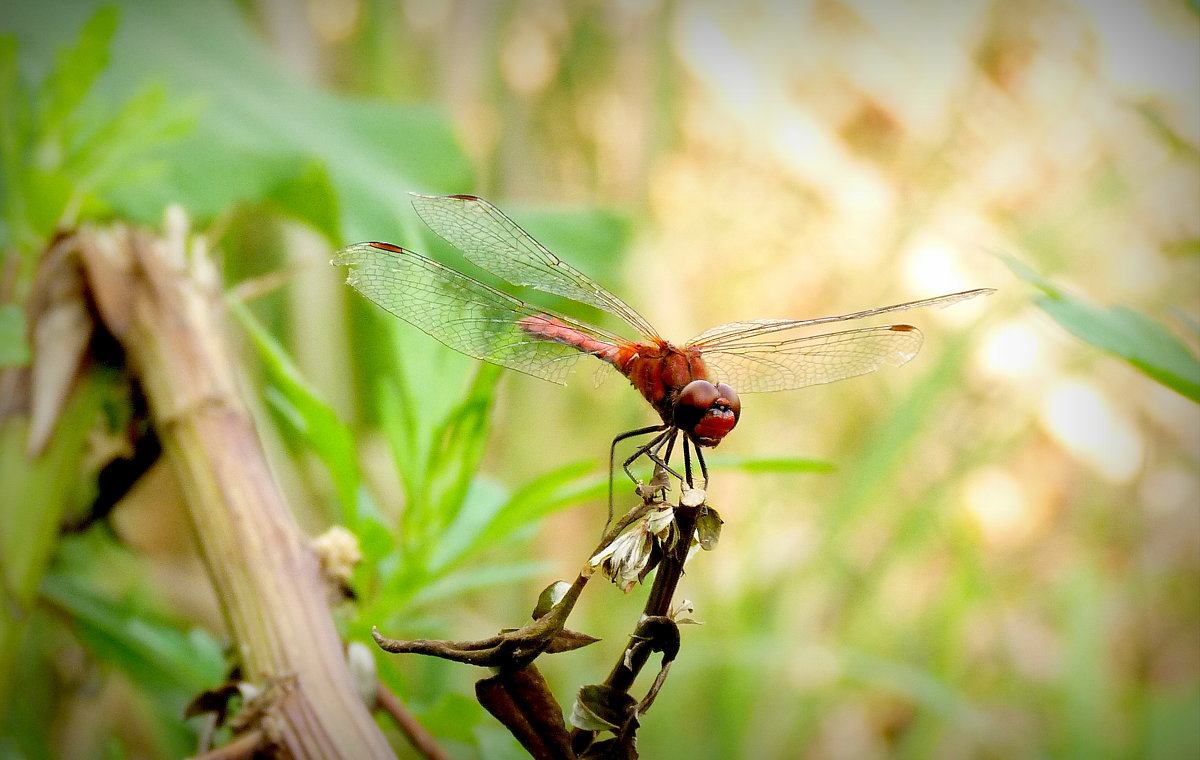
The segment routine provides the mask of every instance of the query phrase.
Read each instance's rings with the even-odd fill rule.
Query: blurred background
[[[55,225],[120,217],[157,225],[168,202],[181,204],[216,252],[237,311],[230,330],[244,346],[246,385],[279,475],[306,530],[345,523],[364,543],[355,604],[338,610],[347,637],[368,642],[371,624],[396,637],[479,638],[522,622],[543,585],[578,571],[604,521],[605,458],[613,435],[657,420],[620,377],[596,385],[588,366],[564,389],[512,372],[492,373],[365,303],[327,262],[339,245],[386,239],[454,263],[456,254],[417,222],[405,193],[476,193],[496,203],[558,254],[611,288],[675,341],[732,319],[821,317],[978,287],[997,287],[995,296],[902,318],[925,331],[925,348],[908,366],[803,391],[744,396],[740,426],[714,454],[709,501],[726,520],[719,547],[694,557],[680,589],[705,625],[684,627],[683,649],[640,732],[643,758],[1194,757],[1200,752],[1200,426],[1196,353],[1200,306],[1200,15],[1195,2],[668,2],[273,0],[220,4],[62,2],[6,8],[6,300],[19,304],[40,250]],[[186,696],[221,680],[222,620],[187,537],[169,469],[160,461],[100,525],[58,541],[39,592],[42,620],[10,659],[3,757],[170,757],[189,751],[197,720],[176,726]],[[473,668],[379,654],[380,674],[460,758],[522,756],[472,698]],[[569,624],[604,641],[540,663],[564,706],[579,686],[604,680],[645,600],[595,581]],[[188,678],[145,679],[162,652],[212,666]],[[68,511],[88,502],[83,486],[62,496]]]

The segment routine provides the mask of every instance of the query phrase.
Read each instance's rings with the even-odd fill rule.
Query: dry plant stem
[[[678,506],[676,510],[677,538],[674,545],[667,551],[656,572],[655,578],[643,612],[643,618],[668,615],[673,597],[683,573],[683,565],[689,551],[699,508]],[[621,691],[628,691],[651,653],[650,648],[639,648],[632,654],[631,661],[632,668],[626,666],[624,652],[606,680],[605,684]]]
[[[561,601],[551,608],[550,612],[521,629],[474,641],[410,640],[391,639],[383,636],[376,629],[372,629],[372,634],[378,646],[388,652],[424,654],[473,665],[517,670],[527,665],[548,648],[555,638],[563,629],[566,619],[589,577],[581,574]]]
[[[526,666],[547,649],[563,630],[568,616],[595,569],[588,563],[584,567],[566,594],[546,615],[519,629],[475,641],[405,640],[385,637],[373,628],[372,635],[378,646],[388,652],[424,654],[467,664],[515,670]],[[633,509],[608,529],[595,550],[589,556],[593,556],[606,547],[631,523],[646,513],[653,505],[653,501],[647,498],[644,503]]]
[[[551,645],[562,644],[567,648],[585,644],[569,642],[582,635],[564,630],[566,620],[595,569],[590,559],[606,548],[631,524],[646,514],[657,505],[651,491],[642,502],[609,527],[568,591],[546,614],[520,629],[475,641],[412,640],[389,639],[373,629],[372,634],[378,645],[388,652],[425,654],[464,663],[495,668],[499,671],[492,677],[477,682],[476,691],[479,702],[510,731],[535,759],[565,760],[576,757],[560,708],[532,661],[544,651],[556,651]]]
[[[165,240],[121,226],[103,230],[83,229],[77,237],[88,283],[104,323],[124,347],[130,367],[142,384],[166,454],[180,483],[192,529],[219,598],[247,681],[260,683],[286,678],[292,683],[265,712],[260,727],[268,741],[288,757],[365,759],[395,757],[352,685],[340,641],[327,608],[317,562],[296,525],[267,464],[251,420],[239,397],[234,369],[222,328],[223,304],[214,270],[202,251],[190,250],[184,222],[176,218]]]
[[[675,544],[668,547],[656,571],[654,581],[639,623],[649,618],[668,615],[673,597],[683,573],[683,565],[689,550],[699,511],[697,507],[677,506],[675,510],[677,531]],[[652,653],[651,647],[638,647],[633,650],[626,666],[626,653],[635,643],[632,637],[604,683],[619,691],[628,692]],[[570,733],[574,750],[581,754],[593,740],[596,732],[574,729]],[[656,694],[666,674],[661,671],[650,694]],[[640,707],[647,709],[654,699],[649,694]]]
[[[453,760],[437,743],[434,738],[416,719],[396,695],[380,682],[377,684],[376,699],[378,706],[391,716],[412,747],[424,757],[430,760]]]
[[[502,672],[490,678],[476,682],[477,700],[512,733],[530,755],[538,760],[571,760],[575,758],[560,707],[535,665],[531,664],[519,670]]]

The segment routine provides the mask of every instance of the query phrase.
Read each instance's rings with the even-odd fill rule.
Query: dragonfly
[[[546,308],[530,304],[431,258],[387,242],[362,242],[338,250],[332,263],[349,267],[347,283],[375,304],[460,353],[560,384],[583,356],[593,356],[626,377],[658,414],[660,422],[616,435],[610,448],[609,507],[611,517],[616,445],[630,437],[652,436],[623,461],[622,470],[637,485],[631,466],[643,456],[688,487],[694,488],[693,451],[706,491],[709,477],[702,450],[716,447],[737,426],[741,411],[740,393],[783,391],[832,382],[907,363],[919,352],[924,336],[909,324],[874,325],[808,335],[808,328],[851,322],[917,308],[943,307],[993,292],[987,287],[841,315],[802,319],[758,319],[732,322],[711,328],[679,346],[663,339],[651,324],[623,300],[554,254],[491,203],[474,195],[413,195],[412,204],[421,220],[473,264],[512,285],[527,287],[602,310],[621,323],[629,338]],[[682,440],[684,474],[672,469],[670,463],[677,441]]]

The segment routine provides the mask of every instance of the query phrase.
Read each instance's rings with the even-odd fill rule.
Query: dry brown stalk
[[[87,282],[103,322],[124,347],[130,368],[142,385],[164,449],[185,494],[188,517],[234,640],[245,679],[255,684],[285,684],[254,727],[285,757],[366,759],[395,757],[352,684],[340,640],[329,615],[317,561],[297,526],[266,461],[250,417],[239,397],[236,374],[223,329],[224,309],[215,272],[201,245],[188,237],[184,220],[175,218],[165,238],[125,226],[83,229],[75,235]]]

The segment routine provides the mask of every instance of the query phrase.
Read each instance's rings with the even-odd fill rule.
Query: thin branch
[[[518,670],[530,664],[544,651],[567,651],[590,643],[595,640],[565,629],[565,623],[586,584],[595,571],[589,560],[614,540],[627,527],[648,512],[654,504],[647,498],[644,503],[631,510],[608,529],[589,559],[564,597],[544,616],[519,629],[504,632],[484,639],[471,641],[419,640],[394,639],[383,636],[376,628],[372,628],[372,635],[378,646],[388,652],[424,654],[467,664],[511,670]]]
[[[194,756],[191,760],[246,760],[255,756],[267,743],[266,737],[261,729],[254,729],[240,734],[228,743],[220,747],[212,749],[199,755]]]
[[[424,757],[430,760],[453,760],[438,744],[436,740],[417,720],[398,697],[381,682],[377,682],[376,701],[379,707],[389,714],[414,749]]]

